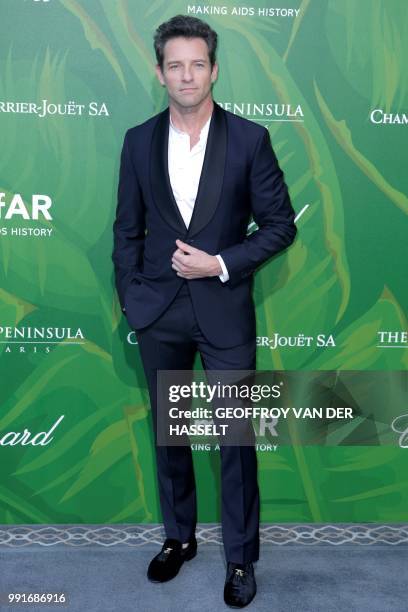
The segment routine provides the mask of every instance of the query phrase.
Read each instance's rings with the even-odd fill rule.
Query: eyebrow
[[[202,58],[199,58],[191,60],[193,62],[207,62],[210,60]],[[183,60],[178,60],[174,59],[176,60],[167,60],[166,64],[179,63]]]

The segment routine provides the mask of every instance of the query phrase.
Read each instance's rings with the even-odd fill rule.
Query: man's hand
[[[176,241],[177,248],[173,254],[172,259],[172,268],[176,271],[178,276],[188,279],[193,279],[216,276],[222,274],[222,269],[217,257],[211,255],[179,240]]]

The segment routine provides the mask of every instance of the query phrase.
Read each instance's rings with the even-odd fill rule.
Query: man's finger
[[[176,261],[179,262],[184,261],[181,259],[185,256],[184,255],[181,251],[178,250],[174,252],[172,257],[172,261]]]
[[[176,251],[172,258],[172,261],[175,262],[185,265],[188,265],[189,263],[189,256],[187,256],[184,254],[178,251]]]
[[[183,255],[185,254],[184,251],[179,248],[176,248],[174,252],[173,251],[173,255],[177,253],[179,254],[183,254]]]
[[[176,262],[173,262],[172,264],[172,268],[178,271],[185,273],[188,271],[185,266]]]
[[[176,243],[178,247],[178,248],[187,253],[192,253],[196,251],[197,249],[186,243],[185,243],[178,239],[176,239]]]

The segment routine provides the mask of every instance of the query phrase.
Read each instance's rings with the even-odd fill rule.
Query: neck
[[[169,101],[169,108],[172,122],[179,130],[189,133],[199,132],[206,123],[213,112],[214,103],[211,97],[209,97],[197,106],[188,108],[177,106],[171,101]]]

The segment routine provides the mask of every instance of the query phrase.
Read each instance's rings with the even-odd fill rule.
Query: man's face
[[[163,69],[156,65],[156,73],[161,84],[166,86],[169,98],[174,104],[184,108],[196,107],[211,95],[211,84],[216,78],[219,69],[216,63],[211,70],[207,43],[201,38],[192,38],[176,37],[167,41],[164,47]]]

